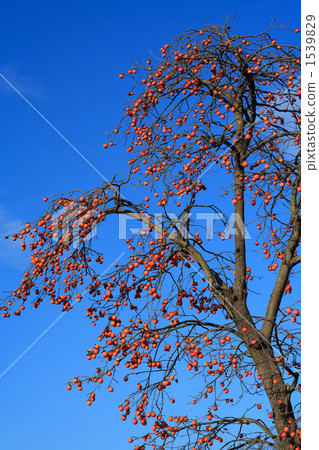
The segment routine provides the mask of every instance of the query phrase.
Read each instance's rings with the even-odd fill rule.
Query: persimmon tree
[[[47,301],[69,312],[76,301],[87,302],[86,314],[97,330],[97,341],[86,354],[95,366],[93,374],[71,380],[66,388],[89,388],[87,404],[91,405],[100,389],[130,389],[119,408],[123,420],[131,419],[135,424],[144,426],[138,435],[129,439],[137,450],[178,448],[198,450],[212,447],[222,449],[300,449],[299,384],[300,350],[298,296],[292,295],[292,281],[300,262],[300,56],[298,47],[276,42],[272,35],[283,27],[272,27],[256,35],[238,36],[227,23],[223,27],[205,26],[201,31],[189,30],[161,48],[161,55],[143,63],[136,61],[126,76],[133,82],[120,124],[106,136],[105,151],[129,153],[129,166],[111,180],[84,194],[76,191],[47,198],[45,214],[11,237],[21,243],[22,250],[31,249],[31,263],[18,287],[1,305],[3,316],[20,315],[30,302],[35,308]],[[94,228],[106,236],[111,216],[128,217],[144,225],[125,240],[128,250],[121,262],[105,270],[102,249],[96,249],[96,239],[89,239]],[[176,394],[179,386],[183,386],[183,393]],[[191,376],[194,382],[184,385]]]

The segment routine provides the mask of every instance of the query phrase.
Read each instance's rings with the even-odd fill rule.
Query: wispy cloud
[[[0,73],[7,78],[10,82],[14,84],[17,89],[25,95],[33,98],[42,99],[47,97],[47,91],[34,80],[30,77],[26,76],[23,72],[18,66],[18,64],[9,64],[0,66]],[[15,95],[15,93],[12,89],[4,80],[0,79],[0,95]]]
[[[24,270],[28,263],[28,259],[27,255],[22,252],[20,246],[18,242],[13,242],[11,238],[6,239],[5,237],[18,231],[22,228],[22,222],[13,216],[4,206],[0,204],[0,265],[13,267],[20,270]]]

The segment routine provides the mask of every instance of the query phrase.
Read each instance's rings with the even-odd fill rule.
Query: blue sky
[[[0,72],[107,178],[126,167],[127,153],[114,154],[101,150],[105,141],[103,132],[113,129],[121,115],[122,101],[131,87],[126,80],[121,81],[117,75],[130,69],[132,57],[144,60],[175,36],[189,28],[199,28],[207,23],[222,25],[227,16],[237,15],[233,22],[238,33],[257,33],[268,27],[272,18],[296,28],[300,28],[299,1],[268,1],[266,10],[263,2],[243,1],[189,1],[131,2],[124,0],[120,2],[96,1],[90,4],[81,0],[57,2],[15,1],[3,5],[0,32],[2,46]],[[92,372],[85,360],[86,349],[95,343],[95,332],[79,308],[60,320],[0,379],[1,411],[1,450],[109,449],[111,442],[114,450],[126,448],[130,430],[128,423],[123,424],[114,412],[114,403],[119,404],[122,396],[114,391],[111,406],[109,394],[101,394],[94,407],[87,408],[83,394],[65,391],[65,383],[74,376]],[[99,184],[102,180],[57,133],[9,86],[0,78],[0,106],[2,129],[0,140],[1,155],[0,174],[0,291],[9,291],[15,288],[20,279],[27,257],[2,236],[17,230],[22,222],[38,217],[42,212],[44,196],[76,189],[86,190]],[[27,348],[31,345],[60,314],[58,310],[44,305],[37,310],[30,309],[19,318],[1,321],[0,334],[1,355],[0,366],[1,373]],[[109,264],[120,254],[121,245],[111,243],[105,258]]]

